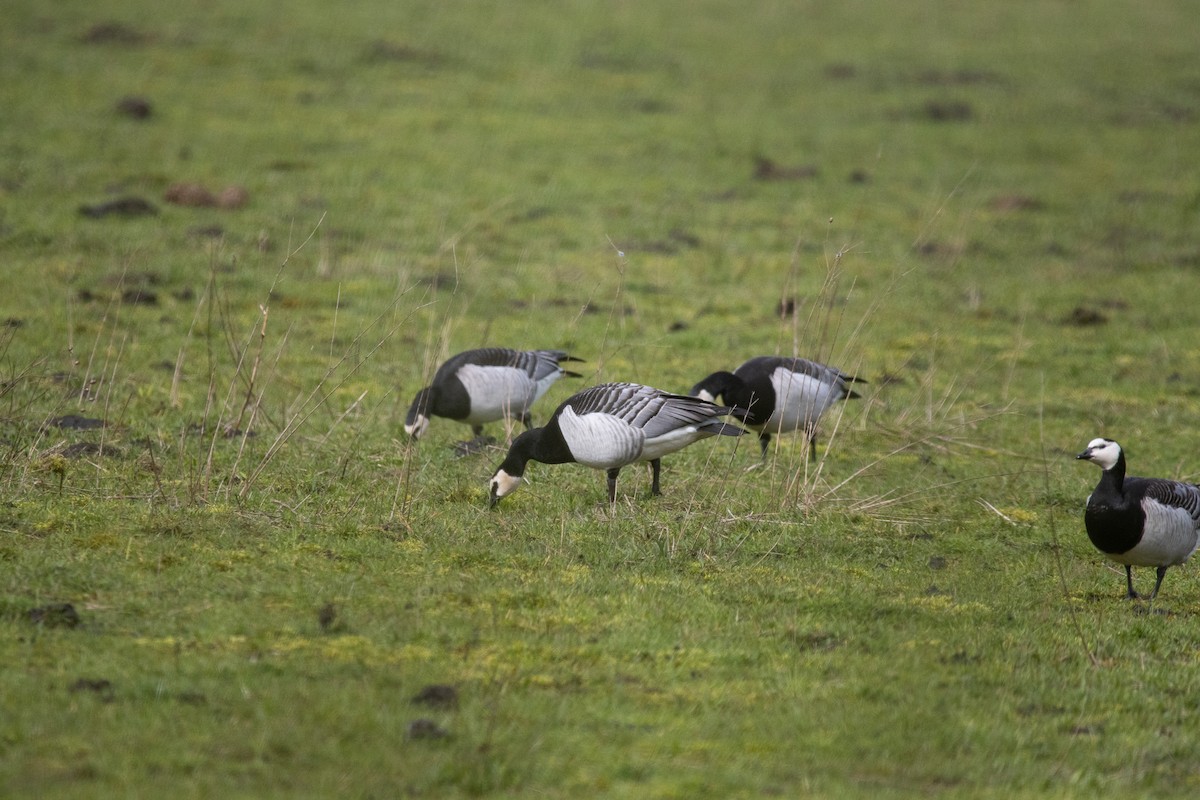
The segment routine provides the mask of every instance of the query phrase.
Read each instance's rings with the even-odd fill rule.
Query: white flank
[[[472,400],[470,414],[463,422],[473,425],[497,421],[508,416],[520,416],[526,413],[534,402],[536,385],[527,373],[515,368],[466,364],[457,371],[457,376],[463,384]]]
[[[776,395],[774,412],[762,428],[769,433],[785,433],[815,425],[821,415],[843,394],[836,385],[824,382],[816,378],[781,367],[775,370],[770,379]]]
[[[648,461],[679,450],[702,438],[706,438],[713,435],[710,431],[705,431],[692,424],[668,432],[645,441],[639,460]]]
[[[530,405],[542,397],[545,393],[563,374],[563,369],[556,369],[556,370],[536,381],[533,398],[530,402]]]
[[[1141,503],[1146,515],[1143,539],[1134,547],[1123,554],[1107,554],[1109,558],[1119,563],[1140,566],[1176,565],[1184,563],[1196,550],[1199,543],[1196,530],[1196,522],[1186,510],[1163,504],[1147,497]]]
[[[626,422],[612,415],[600,412],[577,415],[569,405],[560,412],[558,420],[563,437],[575,461],[586,466],[601,469],[623,466],[639,459],[642,455],[644,436],[640,429],[631,428]]]

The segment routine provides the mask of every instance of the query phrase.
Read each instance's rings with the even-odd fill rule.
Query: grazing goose
[[[586,389],[570,397],[558,407],[545,426],[524,432],[513,441],[506,458],[493,475],[490,484],[490,503],[492,507],[521,484],[527,463],[531,460],[549,464],[576,463],[607,471],[608,502],[615,503],[617,475],[622,467],[637,461],[649,461],[652,469],[652,494],[660,494],[660,458],[701,439],[716,435],[739,436],[744,430],[719,419],[735,410],[699,398],[670,394],[644,385],[629,383],[608,383]]]
[[[866,383],[862,379],[848,375],[835,368],[805,359],[762,356],[749,359],[731,373],[723,371],[713,373],[692,388],[690,394],[712,401],[719,397],[726,403],[737,408],[733,415],[742,423],[758,432],[763,461],[767,456],[771,433],[788,433],[803,428],[811,445],[815,445],[815,429],[820,418],[837,400],[861,397],[848,387],[852,382]]]
[[[522,351],[504,348],[485,348],[466,351],[453,356],[438,368],[431,384],[418,392],[408,411],[404,430],[416,441],[428,428],[431,416],[449,418],[470,425],[475,438],[482,436],[482,424],[513,416],[531,428],[529,409],[559,378],[565,376],[580,377],[578,373],[567,371],[560,366],[560,362],[581,360],[562,351],[548,350]]]
[[[1090,461],[1103,469],[1099,483],[1088,499],[1085,515],[1086,528],[1092,544],[1111,560],[1125,565],[1128,599],[1140,597],[1133,589],[1131,566],[1154,566],[1157,571],[1155,587],[1148,599],[1154,600],[1168,568],[1185,562],[1200,547],[1200,486],[1164,479],[1126,477],[1126,460],[1119,443],[1105,438],[1096,438],[1075,458]]]

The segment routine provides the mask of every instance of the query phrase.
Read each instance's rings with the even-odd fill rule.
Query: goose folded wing
[[[437,370],[434,379],[435,384],[443,383],[458,373],[461,368],[468,365],[502,367],[511,365],[515,351],[503,348],[483,348],[485,349],[470,350],[459,353],[446,360]]]
[[[632,423],[642,428],[648,438],[654,438],[682,428],[709,423],[729,410],[694,398],[677,395],[660,395],[654,402],[646,404]]]
[[[564,402],[564,406],[570,406],[576,414],[604,413],[628,420],[631,410],[638,408],[655,394],[655,390],[637,384],[619,383],[608,383],[591,387],[577,393]]]
[[[1146,483],[1146,496],[1164,505],[1182,510],[1189,514],[1196,525],[1200,527],[1200,486],[1170,480],[1150,479]]]
[[[821,382],[831,384],[858,382],[866,383],[861,379],[846,373],[837,368],[809,360],[801,358],[797,359],[785,360],[784,365],[796,373],[808,376]]]
[[[560,372],[577,377],[575,373],[565,372],[560,365],[561,361],[579,361],[564,351],[550,350],[539,350],[537,351],[524,351],[519,353],[514,365],[528,373],[536,381],[540,381],[545,378]]]

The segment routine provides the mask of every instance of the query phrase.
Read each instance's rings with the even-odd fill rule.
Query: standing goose
[[[716,435],[739,436],[744,430],[719,420],[735,410],[698,398],[672,394],[635,383],[608,383],[589,388],[570,397],[558,407],[545,426],[524,432],[513,441],[506,458],[493,475],[490,484],[490,507],[521,485],[527,463],[531,460],[549,464],[576,463],[606,471],[609,503],[615,504],[617,477],[621,468],[633,462],[648,461],[652,469],[652,494],[660,494],[661,457],[701,439]]]
[[[692,388],[690,394],[712,401],[719,397],[726,403],[737,408],[733,415],[742,423],[758,432],[763,461],[767,456],[771,435],[803,429],[809,439],[810,446],[815,445],[815,430],[820,417],[838,400],[861,397],[848,386],[852,382],[867,383],[862,379],[846,374],[835,368],[806,359],[760,356],[748,360],[731,372],[722,371],[713,373]]]
[[[1097,464],[1103,471],[1099,483],[1088,498],[1085,516],[1086,529],[1093,545],[1113,561],[1125,565],[1128,599],[1141,597],[1133,588],[1131,566],[1156,566],[1156,583],[1148,599],[1154,600],[1168,568],[1185,562],[1200,547],[1200,486],[1166,479],[1126,477],[1126,460],[1119,443],[1105,438],[1095,438],[1076,458]]]
[[[483,424],[511,416],[519,419],[527,428],[531,427],[529,412],[531,406],[562,376],[580,377],[578,373],[568,371],[559,366],[562,361],[581,361],[563,351],[551,350],[520,351],[504,348],[485,348],[466,351],[453,356],[438,368],[431,384],[418,392],[409,409],[405,425],[405,432],[415,440],[420,438],[429,426],[431,416],[448,418],[470,425],[475,438],[481,437]]]

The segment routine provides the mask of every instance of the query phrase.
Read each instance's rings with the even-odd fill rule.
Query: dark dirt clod
[[[1067,315],[1062,320],[1062,324],[1066,325],[1081,326],[1089,326],[1102,325],[1108,323],[1108,317],[1103,313],[1096,309],[1083,306],[1077,306]]]
[[[786,319],[794,316],[796,309],[796,300],[793,298],[782,298],[776,306],[776,315],[781,318]]]
[[[115,108],[118,113],[133,119],[142,120],[149,118],[153,112],[153,107],[149,100],[141,97],[133,96],[127,96],[120,99],[116,104]]]
[[[928,563],[929,568],[935,570],[943,570],[946,566],[946,558],[939,556],[933,556],[929,558]]]
[[[102,428],[106,425],[103,420],[95,418],[90,418],[75,414],[70,414],[52,418],[47,421],[47,426],[68,430],[86,430]]]
[[[158,297],[156,293],[147,289],[134,287],[126,290],[122,294],[122,301],[127,304],[146,305],[158,305]]]
[[[414,705],[424,705],[432,708],[445,709],[453,709],[458,707],[459,697],[457,690],[451,685],[432,684],[424,687],[410,699]]]
[[[973,119],[975,115],[971,105],[962,101],[946,101],[930,100],[922,107],[921,115],[930,120],[937,122],[967,121]]]
[[[27,613],[31,622],[49,628],[61,627],[72,628],[76,627],[80,621],[79,615],[71,603],[53,603],[31,609]]]
[[[769,158],[762,156],[755,156],[755,168],[753,174],[754,179],[766,181],[796,181],[814,178],[818,173],[818,168],[814,165],[805,165],[787,166],[781,165]]]
[[[109,21],[95,24],[80,36],[80,41],[86,44],[115,44],[129,46],[141,45],[147,41],[149,37],[144,33],[123,23],[115,21]]]
[[[445,738],[449,736],[449,732],[432,720],[424,718],[419,718],[409,723],[406,730],[406,736],[411,740],[433,740]]]
[[[201,184],[192,182],[178,182],[169,186],[165,192],[163,199],[169,203],[186,207],[215,207],[218,199],[214,193]]]
[[[413,47],[407,44],[381,40],[375,40],[367,46],[364,56],[364,60],[375,63],[383,63],[387,62],[413,64],[431,68],[440,66],[446,61],[446,57],[437,52]]]
[[[1032,211],[1041,209],[1044,205],[1035,198],[1021,194],[1005,194],[993,198],[989,205],[995,211],[1004,213],[1024,211]]]
[[[78,210],[81,215],[91,218],[97,219],[109,216],[130,217],[153,215],[158,213],[157,208],[144,198],[133,196],[127,196],[97,204],[80,206]]]
[[[336,606],[332,603],[327,603],[320,608],[317,615],[318,623],[323,631],[329,631],[336,621],[338,614]]]
[[[844,63],[830,63],[824,69],[824,73],[825,77],[835,80],[845,80],[853,78],[857,76],[858,72],[857,68],[852,64]]]
[[[245,206],[249,199],[249,191],[244,187],[236,184],[227,186],[217,193],[216,200],[217,207],[228,210],[237,209]]]
[[[112,702],[114,699],[114,688],[110,680],[104,679],[99,679],[79,678],[68,686],[68,692],[72,694],[82,692],[87,692],[97,694],[104,702]]]
[[[121,454],[119,449],[112,445],[102,444],[91,442],[77,442],[66,447],[61,451],[61,455],[66,458],[78,458],[86,456],[117,457]]]
[[[10,317],[3,321],[3,327],[11,329],[19,329],[25,325],[25,321],[22,319],[14,317]]]

